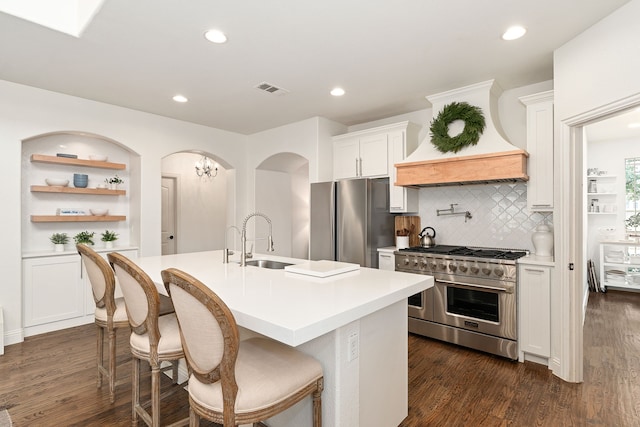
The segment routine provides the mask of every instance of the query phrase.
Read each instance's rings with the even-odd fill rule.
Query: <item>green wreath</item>
[[[481,135],[485,128],[485,120],[481,107],[473,106],[465,102],[454,102],[445,106],[436,118],[430,123],[431,141],[441,153],[452,152],[456,153],[466,146],[476,145]],[[448,133],[450,124],[456,120],[461,120],[465,122],[464,130],[458,135],[452,138]]]

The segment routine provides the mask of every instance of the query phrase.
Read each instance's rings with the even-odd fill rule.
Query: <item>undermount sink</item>
[[[289,265],[294,265],[291,263],[289,263],[271,260],[265,259],[260,259],[258,260],[247,260],[246,263],[247,266],[253,266],[270,269],[283,269]]]

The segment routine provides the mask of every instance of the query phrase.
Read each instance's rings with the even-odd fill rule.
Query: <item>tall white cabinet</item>
[[[553,146],[554,142],[553,133],[553,91],[548,91],[519,98],[526,107],[527,113],[527,150],[529,154],[528,165],[529,180],[527,186],[527,203],[529,211],[552,211],[554,194]]]
[[[548,365],[551,354],[551,280],[554,263],[550,260],[539,260],[534,256],[518,259],[518,289],[519,359],[522,362],[526,360]]]
[[[389,177],[390,183],[390,211],[395,213],[418,212],[418,190],[394,185],[396,178],[396,172],[395,163],[403,160],[417,148],[418,140],[419,125],[407,121],[344,134],[333,137],[333,180],[360,178],[372,178]]]

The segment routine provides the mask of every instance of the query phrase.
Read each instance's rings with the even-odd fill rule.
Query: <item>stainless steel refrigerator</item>
[[[360,179],[318,183],[311,184],[310,205],[310,260],[333,260],[358,264],[364,267],[378,268],[378,259],[377,248],[394,245],[394,215],[389,212],[389,178]]]

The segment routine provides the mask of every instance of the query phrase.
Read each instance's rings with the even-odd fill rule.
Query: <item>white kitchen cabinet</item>
[[[334,180],[368,177],[389,177],[390,185],[390,211],[396,213],[418,212],[418,189],[398,186],[393,185],[396,179],[396,172],[395,163],[403,160],[417,148],[419,126],[410,122],[401,122],[393,124],[336,136],[332,139],[334,143],[333,160]]]
[[[397,170],[394,165],[403,160],[417,148],[418,144],[418,136],[419,126],[409,122],[405,122],[397,125],[397,129],[389,129],[389,145],[390,149],[389,153],[390,187],[390,212],[397,213],[403,213],[418,212],[419,197],[417,188],[410,188],[394,185],[397,177]]]
[[[551,296],[551,275],[552,267],[543,265],[527,264],[519,264],[519,361],[530,360],[547,365],[551,352],[551,317],[550,312]]]
[[[600,243],[599,254],[600,264],[599,273],[600,287],[605,288],[610,287],[640,291],[640,242],[630,241],[604,241]]]
[[[85,293],[80,278],[81,264],[79,255],[67,255],[63,256],[52,256],[23,259],[24,311],[24,324],[26,328],[84,316],[84,299]]]
[[[554,188],[553,153],[554,138],[553,125],[553,90],[540,93],[519,98],[526,107],[527,113],[527,134],[528,168],[529,180],[527,184],[527,203],[529,211],[553,211]]]
[[[386,248],[378,248],[378,269],[382,270],[395,271],[395,257],[394,253],[395,247],[390,247]]]
[[[82,265],[80,255],[69,250],[62,255],[53,253],[37,254],[28,254],[23,257],[23,301],[25,336],[29,336],[93,322],[93,316],[95,307],[90,283]],[[128,257],[137,257],[137,248],[132,248],[115,249]],[[98,248],[96,250],[104,257],[113,250]]]
[[[334,137],[334,151],[333,156],[334,176],[334,180],[365,177],[383,177],[388,176],[388,143],[386,134],[378,134],[366,135],[368,134],[355,135],[347,134],[347,136]]]

